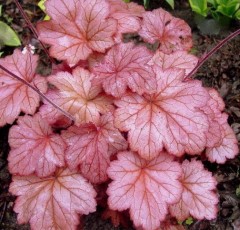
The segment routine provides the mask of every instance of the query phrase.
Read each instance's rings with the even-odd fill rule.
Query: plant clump
[[[40,41],[50,46],[49,56],[63,62],[59,65],[53,65],[52,74],[45,78],[35,73],[38,57],[29,51],[23,52],[16,50],[13,55],[1,59],[0,64],[36,88],[56,105],[55,107],[44,99],[41,103],[39,95],[23,83],[16,80],[4,70],[0,70],[0,125],[17,123],[11,127],[9,136],[10,152],[8,159],[10,171],[13,175],[10,192],[17,197],[14,208],[20,224],[29,222],[32,229],[76,229],[80,222],[80,216],[94,212],[103,192],[100,185],[107,184],[107,211],[112,213],[128,210],[135,227],[147,230],[164,229],[183,229],[183,227],[170,222],[170,217],[182,222],[190,216],[199,220],[216,218],[218,199],[216,188],[217,182],[210,172],[205,169],[201,159],[205,158],[212,162],[221,164],[235,157],[238,152],[237,140],[232,129],[227,122],[227,115],[224,111],[224,103],[216,90],[203,87],[201,81],[192,79],[191,72],[198,63],[198,58],[189,53],[192,46],[192,37],[190,27],[182,20],[174,17],[162,9],[146,12],[143,7],[133,3],[125,3],[120,0],[47,0],[45,4],[50,20],[38,23],[37,28]],[[145,44],[123,43],[122,36],[126,33],[138,33],[146,43],[158,44],[157,51],[148,50]],[[57,106],[72,116],[74,123],[60,111]]]

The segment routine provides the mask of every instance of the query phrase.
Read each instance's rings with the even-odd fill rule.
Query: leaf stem
[[[188,75],[186,79],[192,77],[197,71],[205,62],[206,61],[217,51],[226,43],[235,37],[240,34],[240,29],[237,30],[221,41],[211,50],[206,54],[205,54],[199,59],[198,63],[194,68]]]
[[[24,79],[11,72],[3,66],[0,63],[0,68],[4,71],[10,75],[14,78],[21,82],[29,87],[38,94],[41,98],[45,100],[53,106],[67,117],[74,122],[75,120],[75,119],[72,115],[65,111],[60,107],[53,102],[37,89]]]
[[[26,22],[28,26],[34,35],[38,40],[43,48],[45,53],[46,53],[48,57],[51,62],[51,63],[55,63],[54,61],[49,54],[48,50],[47,49],[43,43],[38,39],[38,35],[37,31],[33,25],[32,24],[27,15],[24,11],[21,5],[18,1],[19,0],[14,0],[14,1],[22,16]]]

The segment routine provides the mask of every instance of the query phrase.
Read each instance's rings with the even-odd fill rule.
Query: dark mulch
[[[226,104],[225,110],[229,115],[229,121],[237,136],[240,143],[240,52],[240,38],[239,36],[223,47],[210,59],[204,65],[198,72],[195,77],[202,80],[204,85],[209,87],[213,87],[219,91]],[[190,226],[185,226],[192,230],[207,230],[211,229],[218,230],[236,230],[240,229],[240,197],[236,195],[236,190],[240,185],[240,158],[239,156],[234,159],[229,161],[223,165],[211,164],[206,162],[205,164],[208,169],[213,172],[218,181],[218,193],[220,197],[218,218],[212,221],[196,221]],[[13,211],[13,207],[15,198],[8,192],[8,188],[11,181],[11,177],[7,168],[7,157],[9,149],[7,138],[10,126],[6,126],[0,129],[0,229],[15,230],[13,229],[24,230],[29,229],[28,225],[17,225],[16,215]],[[220,35],[212,36],[201,35],[197,29],[193,21],[193,15],[185,0],[176,1],[176,10],[172,13],[186,20],[191,26],[193,30],[194,46],[196,54],[200,56],[204,53],[209,50],[232,31],[238,28],[239,24],[233,25],[230,30],[222,31]],[[3,11],[4,15],[0,20],[11,21],[10,25],[17,31],[21,38],[23,45],[31,43],[38,47],[40,46],[38,42],[27,27],[14,3],[9,0],[0,3],[3,4]],[[109,221],[104,221],[100,219],[101,214],[100,211],[84,218],[84,229],[89,230],[102,230],[125,229],[121,227],[114,228]],[[32,22],[36,23],[39,20],[43,18],[43,14],[36,5],[37,1],[23,0],[21,3]],[[39,53],[42,60],[42,65],[46,66],[49,62],[40,48],[38,53]],[[151,5],[151,9],[159,7],[161,1],[154,0]],[[13,49],[8,48],[4,48],[5,54],[10,54]],[[167,5],[163,5],[169,9]]]

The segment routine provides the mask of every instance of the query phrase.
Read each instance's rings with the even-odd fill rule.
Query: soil
[[[229,123],[234,130],[240,144],[240,45],[240,35],[226,44],[199,69],[195,77],[202,80],[204,85],[208,87],[212,87],[218,90],[223,98],[226,104],[225,112],[229,114]],[[211,164],[205,161],[205,166],[212,172],[217,179],[218,183],[217,187],[220,200],[218,216],[215,220],[209,221],[205,220],[199,221],[195,221],[190,225],[185,225],[187,229],[194,230],[240,230],[240,158],[239,156],[234,159],[228,161],[223,165]],[[8,188],[11,181],[11,176],[8,171],[7,164],[7,159],[9,148],[7,141],[10,126],[8,125],[0,129],[0,230],[25,230],[30,229],[28,225],[17,225],[16,215],[13,210],[15,198],[8,192]],[[173,14],[187,21],[191,27],[193,32],[194,46],[193,52],[199,57],[216,45],[221,40],[239,27],[239,22],[232,25],[228,30],[224,30],[218,35],[210,36],[201,34],[193,20],[193,15],[186,0],[175,1],[176,6]],[[41,66],[47,66],[49,62],[41,48],[38,41],[33,36],[12,0],[0,1],[0,3],[3,7],[3,14],[0,20],[7,22],[20,36],[23,46],[30,43],[36,46],[42,62],[39,67],[41,72],[48,68],[41,68]],[[129,227],[113,227],[109,220],[101,220],[101,208],[95,213],[82,218],[82,226],[84,230],[121,230],[129,230],[133,228]],[[35,23],[43,18],[44,14],[36,5],[37,1],[25,0],[20,1],[31,21]],[[163,1],[156,0],[150,2],[150,8],[158,8]],[[4,51],[4,55],[11,54],[14,48],[5,47],[0,51]],[[162,6],[169,10],[169,6],[165,2]]]

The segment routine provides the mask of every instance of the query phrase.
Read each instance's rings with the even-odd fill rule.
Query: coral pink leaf
[[[130,3],[126,3],[121,0],[109,0],[110,6],[110,17],[116,20],[117,22],[117,33],[115,36],[115,40],[120,42],[122,38],[122,34],[125,33],[137,33],[140,28],[141,22],[141,18],[144,11],[145,13],[144,7],[132,2]]]
[[[186,77],[198,63],[198,59],[196,56],[189,54],[185,51],[177,51],[170,54],[166,54],[158,50],[154,56],[149,64],[153,65],[156,70],[159,68],[163,70],[174,68],[176,68],[183,69],[185,72]]]
[[[89,122],[97,123],[100,118],[100,114],[104,114],[112,109],[112,100],[109,96],[103,95],[101,86],[92,86],[91,81],[93,77],[90,72],[84,69],[78,67],[74,69],[72,74],[65,72],[59,72],[58,74],[50,76],[48,79],[51,84],[55,86],[59,90],[49,91],[51,99],[64,110],[72,114],[75,118],[75,124],[77,125]],[[57,118],[61,114],[53,108],[51,109],[52,106],[47,104],[44,108],[41,109],[41,115],[44,117],[50,117],[47,119],[52,121],[50,122],[54,124],[53,117]]]
[[[9,137],[9,142],[11,149],[8,159],[9,163],[9,169],[12,174],[29,175],[35,173],[40,177],[48,176],[52,174],[56,169],[56,167],[61,167],[65,165],[64,152],[67,146],[61,136],[57,134],[54,134],[50,126],[43,120],[39,114],[37,114],[31,117],[27,115],[18,119],[18,125],[12,126],[10,130]]]
[[[211,148],[215,146],[219,146],[222,142],[223,136],[225,135],[222,126],[224,124],[227,122],[227,115],[223,113],[222,112],[225,106],[224,102],[217,91],[214,89],[208,89],[208,92],[210,97],[206,105],[200,109],[207,115],[207,116],[209,123],[209,128],[207,134],[206,132],[207,138],[207,142],[206,146]]]
[[[207,133],[207,142],[206,155],[210,162],[214,162],[221,163],[225,163],[227,159],[231,159],[235,157],[238,153],[238,149],[237,140],[233,131],[227,122],[227,118],[228,118],[227,114],[223,113],[222,112],[225,106],[224,102],[217,91],[213,89],[207,89],[210,96],[207,105],[200,109],[207,115],[209,122],[209,129]]]
[[[41,179],[33,175],[25,176],[13,176],[13,181],[10,185],[9,191],[14,195],[18,196],[13,210],[18,214],[18,223],[21,224],[26,223],[30,220],[31,229],[36,230],[43,230],[50,229],[54,230],[65,229],[76,229],[79,222],[79,214],[87,214],[96,210],[96,203],[95,199],[96,193],[92,185],[87,182],[81,175],[75,172],[72,172],[67,169],[59,169],[54,176]]]
[[[148,51],[146,47],[140,46],[135,46],[132,43],[124,44],[123,43],[112,48],[105,57],[105,59],[93,68],[93,71],[96,75],[95,81],[103,84],[103,87],[106,93],[110,94],[116,97],[122,96],[125,92],[128,85],[131,90],[140,94],[147,92],[151,93],[155,90],[156,84],[156,80],[153,73],[152,69],[147,63],[152,59],[152,52]]]
[[[101,120],[98,125],[89,124],[83,125],[79,127],[75,126],[71,127],[66,131],[63,132],[63,137],[66,141],[68,145],[68,148],[66,152],[66,158],[69,168],[72,169],[77,168],[79,165],[83,175],[93,183],[100,183],[105,181],[108,179],[106,171],[109,166],[110,162],[110,156],[118,151],[122,150],[126,150],[127,146],[127,142],[126,141],[118,130],[114,127],[113,122],[113,117],[111,113],[109,113],[101,117]]]
[[[39,108],[39,112],[43,119],[47,121],[53,128],[65,128],[70,126],[71,124],[72,123],[70,119],[62,114],[59,113],[59,111],[49,104],[44,104]],[[59,98],[61,98],[61,96],[58,90],[54,89],[55,90],[51,89],[45,94],[46,96],[46,97],[52,101],[59,101]]]
[[[208,117],[210,121],[217,121],[219,124],[224,123],[227,121],[225,116],[223,116],[222,111],[224,110],[225,106],[224,101],[216,90],[212,88],[208,89],[207,88],[210,97],[208,101],[207,105],[202,108],[201,108]]]
[[[132,93],[125,94],[121,99],[114,101],[118,108],[115,113],[115,125],[122,131],[129,131],[128,135],[130,146],[133,151],[138,151],[141,156],[146,159],[152,159],[157,156],[164,146],[169,153],[179,156],[185,153],[195,154],[203,151],[206,145],[206,132],[208,129],[208,121],[206,115],[199,109],[206,104],[209,96],[207,92],[201,85],[200,81],[190,80],[186,82],[181,82],[184,77],[184,71],[174,70],[159,71],[157,77],[157,93],[153,94],[143,94],[142,96]]]
[[[37,27],[39,34],[39,39],[44,42],[51,45],[50,54],[54,57],[60,60],[66,60],[70,66],[77,64],[79,60],[86,60],[93,51],[103,52],[114,44],[113,36],[116,29],[116,21],[112,19],[106,19],[109,15],[109,6],[106,0],[101,0],[48,0],[46,3],[46,9],[48,14],[52,19],[48,21],[40,22]]]
[[[156,41],[160,42],[160,47],[159,49],[165,53],[171,53],[172,51],[183,50],[189,51],[192,46],[192,41],[191,30],[189,26],[183,20],[176,18],[171,15],[166,11],[162,9],[157,9],[150,12],[145,12],[143,15],[143,21],[141,30],[139,32],[140,36],[146,41],[152,43],[156,42]]]
[[[27,86],[21,82],[17,80],[12,78],[12,76],[8,74],[0,68],[0,127],[7,123],[12,124],[21,111],[28,114],[34,114],[39,104],[40,99],[39,95]],[[0,64],[6,68],[10,71],[39,89],[43,93],[45,93],[47,89],[47,85],[45,79],[35,74],[35,70],[37,66],[38,57],[37,55],[33,55],[29,52],[23,53],[20,50],[16,49],[12,55],[7,57],[0,60]]]
[[[181,168],[178,163],[173,161],[173,157],[163,152],[151,161],[147,161],[141,158],[136,154],[132,152],[122,152],[118,154],[118,160],[112,162],[108,170],[108,175],[114,181],[109,184],[107,192],[109,196],[108,203],[110,209],[122,211],[130,208],[130,215],[136,227],[142,227],[147,230],[155,230],[160,226],[160,222],[164,220],[168,211],[168,205],[178,201],[181,195],[182,189],[178,179],[181,175]]]
[[[236,137],[231,127],[226,123],[224,125],[223,123],[221,127],[222,135],[223,135],[222,140],[218,145],[216,144],[215,146],[206,148],[206,155],[209,161],[214,162],[221,164],[225,163],[227,159],[233,159],[239,152],[238,146],[238,142]]]
[[[209,220],[216,218],[217,212],[217,207],[218,199],[216,193],[212,190],[215,190],[217,183],[214,177],[212,177],[211,173],[204,169],[203,165],[200,161],[194,160],[191,161],[185,160],[182,165],[183,172],[182,177],[180,180],[183,186],[183,191],[181,200],[176,204],[170,206],[170,211],[171,215],[176,217],[179,220],[183,220],[190,215],[200,220],[205,218]]]

